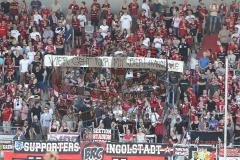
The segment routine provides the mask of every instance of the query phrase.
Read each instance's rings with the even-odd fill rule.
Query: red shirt
[[[147,55],[147,50],[144,48],[140,48],[136,50],[136,53],[138,57],[146,57]]]
[[[132,142],[133,140],[133,135],[131,134],[125,134],[123,137],[124,142]]]
[[[139,5],[136,3],[130,3],[129,6],[129,11],[131,16],[137,16],[138,15],[138,11]]]
[[[8,27],[6,26],[1,26],[0,29],[0,38],[2,38],[2,37],[7,35],[8,31]]]
[[[13,108],[12,110],[11,106],[5,106],[2,112],[2,120],[5,121],[9,121],[9,118],[11,121],[10,117],[11,119],[13,112]]]
[[[42,9],[41,13],[42,15],[46,15],[48,18],[50,14],[50,11],[47,9]]]

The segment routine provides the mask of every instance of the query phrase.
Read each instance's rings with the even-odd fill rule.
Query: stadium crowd
[[[171,5],[161,0],[144,0],[140,3],[136,0],[129,2],[124,0],[118,11],[113,13],[111,9],[111,4],[106,0],[101,4],[96,0],[88,7],[85,2],[69,1],[69,7],[64,10],[60,1],[56,0],[51,6],[43,6],[40,0],[33,0],[28,5],[25,0],[2,0],[0,14],[0,44],[1,86],[0,90],[1,120],[4,133],[11,133],[12,127],[18,127],[15,139],[29,139],[33,140],[46,139],[47,133],[64,132],[81,132],[84,128],[92,126],[98,128],[113,129],[114,134],[124,134],[122,141],[131,142],[146,142],[146,135],[153,134],[157,136],[157,143],[181,143],[185,140],[189,140],[189,130],[204,131],[223,131],[225,56],[230,60],[229,85],[228,95],[229,99],[228,112],[228,126],[229,142],[234,143],[234,135],[240,131],[240,113],[239,48],[240,27],[239,18],[240,2],[232,1],[229,7],[224,0],[218,1],[212,0],[210,6],[206,6],[202,0],[199,1],[197,6],[193,6],[190,1],[185,0],[182,4],[173,1]],[[56,55],[146,57],[185,61],[184,73],[179,73],[142,69],[69,68],[44,67],[43,63],[44,55]],[[219,41],[211,48],[200,53],[203,36],[212,34],[218,35]],[[117,135],[114,140],[119,140]]]

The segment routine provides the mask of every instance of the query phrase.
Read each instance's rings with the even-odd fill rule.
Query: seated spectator
[[[49,132],[50,133],[55,133],[59,131],[59,126],[58,122],[54,119],[53,118],[52,122]]]
[[[129,129],[127,129],[126,133],[123,137],[123,142],[127,142],[125,143],[129,142],[133,142],[134,140],[134,139],[133,135]]]
[[[26,140],[24,135],[23,134],[22,129],[20,128],[18,128],[16,134],[13,138],[13,140],[17,140],[21,141]]]
[[[67,123],[63,121],[61,126],[59,130],[59,132],[65,133],[69,133],[70,131],[71,130],[67,127]]]
[[[203,58],[202,56],[199,61],[199,66],[201,70],[205,70],[208,66],[210,61],[208,57],[207,58],[207,54],[205,51],[203,54]]]
[[[140,129],[139,127],[138,132],[136,135],[136,142],[139,143],[146,143],[147,142],[146,137],[147,136],[143,133],[141,127]]]
[[[219,121],[215,119],[215,116],[211,116],[210,118],[209,116],[208,122],[210,131],[211,130],[216,130],[217,128],[218,123],[219,125]]]

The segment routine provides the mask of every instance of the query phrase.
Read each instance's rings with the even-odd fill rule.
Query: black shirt
[[[111,129],[111,122],[112,122],[110,118],[107,116],[107,117],[103,119],[104,129]]]
[[[15,60],[15,66],[18,66],[19,68],[20,64],[21,63],[19,63],[22,58],[23,60],[23,56],[21,55],[18,56],[18,57],[15,55],[13,55],[13,57]]]
[[[180,123],[176,123],[175,126],[177,135],[178,134],[183,134],[183,128],[182,130],[183,125],[181,121]]]
[[[39,119],[40,119],[40,115],[42,110],[40,106],[38,107],[34,107],[31,109],[31,113],[32,113],[34,117],[35,114],[38,118]]]
[[[37,72],[36,70],[34,73],[38,81],[38,82],[42,82],[43,80],[43,76],[44,70],[42,69]]]
[[[180,43],[179,46],[179,51],[182,55],[183,56],[187,56],[188,52],[188,48],[189,48],[187,44],[185,43]]]
[[[209,112],[211,112],[215,110],[216,103],[213,101],[209,101],[208,103],[208,107],[207,108]]]
[[[32,128],[34,128],[35,132],[38,134],[40,134],[40,127],[39,123],[35,122],[32,123]]]

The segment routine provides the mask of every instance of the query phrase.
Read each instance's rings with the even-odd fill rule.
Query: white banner
[[[77,139],[78,141],[80,135],[79,134],[69,133],[63,134],[65,133],[60,134],[62,133],[51,133],[47,135],[48,142],[49,141],[53,141],[68,142],[77,142]]]
[[[166,59],[149,58],[141,57],[91,57],[71,56],[66,56],[50,55],[46,55],[44,58],[44,65],[48,67],[52,66],[59,67],[86,67],[107,68],[125,68],[140,69],[138,68],[148,69],[165,70],[166,63]],[[168,71],[174,72],[178,72],[182,73],[183,71],[184,66],[184,62],[182,61],[168,60]]]
[[[98,140],[103,141],[107,140],[105,141],[111,140],[112,136],[111,131],[111,129],[102,129],[94,128],[93,131],[93,137],[92,135],[93,139],[94,140]]]
[[[225,157],[219,157],[219,160],[236,160],[240,160],[240,157],[228,157],[225,159],[223,158]]]

